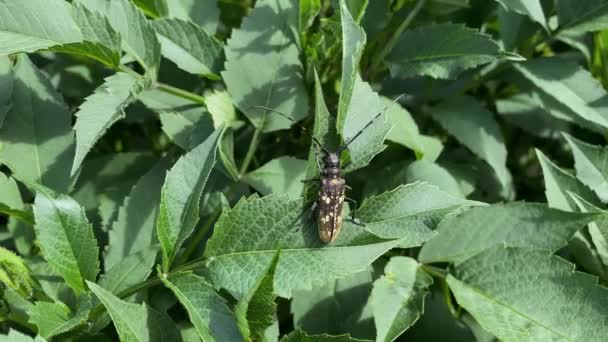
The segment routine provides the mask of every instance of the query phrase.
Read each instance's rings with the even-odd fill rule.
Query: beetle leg
[[[356,219],[356,211],[358,206],[356,201],[355,200],[351,198],[345,197],[344,200],[345,201],[351,204],[352,204],[351,213],[351,219],[348,221],[360,226],[365,226],[365,224]]]

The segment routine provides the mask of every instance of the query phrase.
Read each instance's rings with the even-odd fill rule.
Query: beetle
[[[357,204],[356,201],[345,196],[345,189],[352,189],[347,185],[341,171],[349,165],[340,166],[340,159],[341,153],[354,141],[386,111],[387,107],[376,115],[360,130],[351,138],[335,151],[330,151],[322,145],[316,137],[312,136],[312,140],[317,147],[321,150],[323,167],[319,159],[319,152],[316,148],[315,155],[317,166],[320,171],[318,177],[302,180],[303,183],[315,182],[319,182],[320,186],[319,195],[312,207],[313,212],[318,206],[318,231],[320,239],[326,243],[332,242],[336,240],[339,234],[342,224],[342,212],[344,200],[353,205],[350,222],[362,226],[366,225],[355,218]],[[282,116],[300,126],[305,130],[307,129],[287,115],[265,106],[253,106],[256,108],[267,110]],[[396,102],[401,96],[394,100]]]

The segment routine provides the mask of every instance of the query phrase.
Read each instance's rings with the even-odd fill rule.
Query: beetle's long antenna
[[[389,106],[387,106],[381,111],[374,116],[357,134],[351,138],[342,146],[338,149],[338,153],[342,152],[342,151],[347,149],[350,144],[363,133],[365,129],[372,125],[374,121],[378,118],[384,113],[402,97],[406,94],[402,94],[395,98]]]
[[[308,133],[308,129],[301,124],[285,114],[276,110],[265,106],[257,105],[250,108],[257,108],[267,110],[279,115],[289,120],[300,127],[301,128]],[[312,140],[313,142],[317,144],[320,149],[327,155],[329,152],[318,140],[315,136],[311,134]]]

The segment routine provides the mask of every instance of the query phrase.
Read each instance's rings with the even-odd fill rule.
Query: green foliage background
[[[608,117],[608,0],[218,0],[0,0],[0,341],[60,340],[185,341],[605,341],[608,334],[608,152],[606,144]],[[363,226],[345,220],[339,238],[328,245],[319,240],[312,204],[318,187],[303,187],[301,180],[319,175],[311,134],[332,151],[356,134],[378,114],[382,113],[341,156],[350,196],[359,202],[356,213]],[[293,122],[256,105],[285,113]]]

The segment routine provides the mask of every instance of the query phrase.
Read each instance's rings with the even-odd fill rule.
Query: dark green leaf
[[[498,57],[500,52],[499,46],[490,37],[475,30],[459,24],[451,24],[447,23],[421,27],[405,32],[400,38],[396,46],[389,54],[387,58],[391,73],[394,77],[406,78],[416,76],[429,76],[435,78],[444,78],[451,79],[455,78],[464,70],[495,61]]]
[[[63,101],[60,94],[55,91],[49,81],[30,61],[26,56],[20,56],[14,70],[15,78],[12,101],[12,107],[7,114],[3,125],[0,129],[0,141],[2,145],[0,160],[4,163],[13,171],[16,178],[23,181],[38,182],[57,191],[67,191],[70,182],[69,175],[70,164],[74,153],[74,139],[71,127],[71,115]]]
[[[166,314],[158,312],[144,303],[140,305],[127,302],[120,299],[101,287],[93,283],[88,282],[89,287],[101,301],[109,313],[115,326],[121,341],[131,342],[148,341],[174,341],[179,339],[179,332],[171,320]]]
[[[83,208],[75,201],[67,195],[55,194],[51,190],[38,186],[36,190],[36,197],[34,206],[35,226],[38,243],[45,258],[54,271],[61,275],[70,287],[78,294],[86,292],[85,280],[94,281],[99,271],[99,248],[91,226],[88,221]]]
[[[184,240],[191,234],[199,219],[199,201],[215,162],[217,141],[221,130],[217,130],[202,143],[180,158],[166,175],[166,179],[161,191],[161,200],[156,223],[156,229],[163,253],[163,269],[168,270]]]
[[[170,288],[185,308],[200,337],[204,341],[238,341],[242,340],[234,315],[227,306],[226,302],[205,279],[190,273],[185,273],[169,278],[161,278],[166,286]]]
[[[447,281],[459,304],[474,316],[483,328],[495,334],[499,339],[507,341],[544,341],[553,340],[576,341],[603,341],[608,332],[608,293],[606,288],[597,285],[597,278],[584,273],[574,271],[573,265],[558,257],[550,256],[544,251],[535,251],[517,248],[507,248],[497,247],[470,259],[455,268],[453,275],[449,275]]]
[[[244,19],[240,29],[234,31],[227,44],[225,51],[226,57],[225,70],[222,75],[228,90],[236,105],[258,129],[262,129],[267,132],[288,128],[293,124],[285,118],[253,106],[265,106],[284,113],[297,121],[306,116],[308,109],[306,89],[302,77],[302,66],[299,59],[298,38],[294,34],[298,19],[298,9],[294,1],[284,0],[258,1],[250,15]]]
[[[171,19],[164,19],[153,21],[152,25],[156,31],[162,47],[162,52],[163,56],[177,64],[178,67],[192,74],[209,75],[216,77],[215,75],[219,74],[220,64],[222,60],[222,44],[211,35],[206,32],[199,26],[191,22],[184,21],[180,19],[175,18]]]
[[[416,322],[424,311],[424,298],[428,292],[428,288],[433,282],[433,278],[421,270],[416,260],[410,258],[397,256],[390,259],[385,268],[384,275],[375,281],[370,300],[374,315],[374,320],[378,333],[376,341],[393,341]]]

